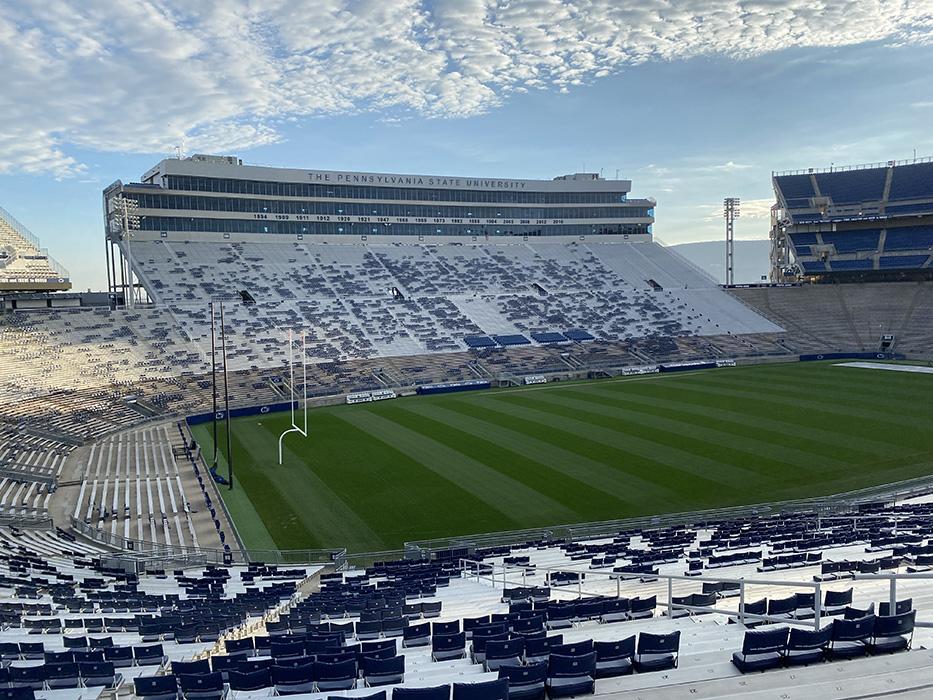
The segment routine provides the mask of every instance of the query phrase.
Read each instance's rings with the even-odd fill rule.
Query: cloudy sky
[[[104,279],[100,190],[115,179],[132,180],[173,151],[233,153],[252,163],[312,168],[538,178],[586,169],[633,179],[633,193],[658,199],[656,235],[668,244],[720,237],[719,209],[723,196],[741,196],[748,206],[738,234],[747,238],[766,237],[771,170],[933,156],[933,0],[675,0],[6,0],[0,4],[0,203],[29,227],[70,270],[78,287],[100,287]]]

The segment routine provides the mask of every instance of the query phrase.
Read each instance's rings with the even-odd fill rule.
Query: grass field
[[[232,424],[236,487],[222,492],[247,547],[288,549],[341,546],[357,552],[399,547],[406,540],[645,515],[830,494],[933,473],[933,376],[833,366],[827,363],[794,363],[401,399],[370,404],[309,410],[309,438],[287,436],[284,466],[277,466],[277,438],[290,420],[287,413],[237,419]],[[211,453],[209,424],[194,429],[206,455]]]

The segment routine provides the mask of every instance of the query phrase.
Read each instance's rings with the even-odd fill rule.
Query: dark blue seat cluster
[[[823,232],[822,237],[824,244],[834,244],[837,253],[846,253],[862,251],[874,251],[879,248],[881,229],[860,229],[849,231]]]
[[[756,569],[760,572],[771,571],[805,567],[819,564],[822,560],[822,554],[819,552],[800,552],[792,554],[784,554],[771,557],[766,557],[762,558],[761,563]]]
[[[816,195],[813,190],[812,182],[809,174],[796,174],[794,175],[788,175],[778,176],[773,179],[781,191],[789,208],[806,207],[809,205],[809,199]]]
[[[567,342],[568,339],[562,334],[557,332],[531,332],[530,334],[533,340],[538,343],[556,343]]]
[[[759,671],[790,665],[803,665],[830,660],[852,658],[869,654],[890,653],[910,648],[915,620],[915,611],[911,610],[903,613],[887,616],[866,615],[855,619],[834,619],[831,624],[817,630],[807,628],[785,627],[759,631],[746,631],[742,650],[733,654],[732,662],[741,672]]]
[[[523,345],[528,345],[532,342],[528,338],[520,334],[508,334],[504,335],[494,335],[493,338],[497,344],[503,347]]]
[[[889,200],[903,200],[927,198],[933,198],[933,162],[898,165],[893,168],[891,184],[889,195]]]
[[[920,250],[933,248],[933,226],[929,225],[917,226],[888,228],[885,237],[884,252]]]
[[[930,260],[930,255],[926,254],[924,255],[884,255],[879,258],[879,267],[885,269],[891,269],[898,268],[911,269],[923,267]]]
[[[486,336],[469,336],[464,338],[464,343],[470,348],[476,348],[495,347],[497,343],[493,338]]]
[[[100,660],[90,661],[63,661],[48,661],[40,665],[24,666],[8,666],[0,667],[0,687],[13,688],[26,688],[38,691],[53,689],[102,687],[113,690],[118,689],[122,683],[123,678],[121,673],[117,672],[113,662]]]
[[[819,173],[815,176],[821,195],[830,197],[834,204],[859,203],[873,201],[880,201],[883,197],[887,171],[886,167],[864,169],[833,172]]]
[[[831,260],[832,267],[834,271],[863,270],[870,270],[874,269],[874,261],[870,258],[863,259],[854,259],[850,260],[836,259]]]
[[[487,348],[520,346],[532,344],[530,339],[522,334],[498,334],[490,336],[468,336],[463,339],[468,348],[478,350]],[[595,336],[583,329],[573,329],[562,332],[530,332],[531,339],[538,343],[556,343],[572,341],[578,342],[595,340]]]

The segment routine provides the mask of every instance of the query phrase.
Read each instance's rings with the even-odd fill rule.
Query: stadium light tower
[[[726,244],[725,265],[725,285],[734,285],[734,222],[740,215],[740,198],[736,197],[728,197],[723,200],[723,213],[725,221]]]
[[[125,302],[130,309],[135,308],[135,285],[133,281],[133,265],[131,244],[132,232],[139,229],[140,223],[140,218],[138,214],[138,201],[120,195],[115,201],[122,231],[122,237],[126,242],[127,274],[125,292],[129,294]]]

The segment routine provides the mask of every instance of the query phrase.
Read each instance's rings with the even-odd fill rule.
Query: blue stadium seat
[[[525,643],[525,662],[530,664],[547,660],[553,648],[563,644],[563,635],[559,634],[544,637],[527,639]]]
[[[847,203],[857,203],[882,200],[887,174],[887,167],[885,167],[824,173],[819,173],[815,175],[818,186],[822,195],[831,197],[834,204]]]
[[[880,615],[874,618],[874,625],[870,641],[868,645],[868,651],[873,654],[882,653],[889,653],[909,649],[911,645],[915,623],[916,610],[910,610],[891,616],[884,616]]]
[[[432,638],[431,642],[432,646],[432,659],[435,661],[463,658],[465,654],[466,638],[466,632],[460,632],[453,634],[435,634]]]
[[[429,645],[431,641],[431,632],[430,623],[425,622],[417,625],[410,625],[404,629],[403,634],[402,647],[405,648],[423,646]]]
[[[500,678],[500,679],[482,682],[470,683],[453,683],[452,700],[509,700],[509,684],[508,680]]]
[[[271,671],[272,681],[276,694],[282,695],[314,692],[314,684],[313,663],[307,663],[297,667],[287,667],[276,665],[272,666]]]
[[[636,637],[633,635],[625,639],[613,642],[604,642],[598,641],[594,642],[594,648],[596,655],[596,678],[604,678],[631,674],[634,669],[634,659],[636,648]]]
[[[897,256],[889,255],[884,255],[879,258],[879,264],[880,268],[887,269],[899,268],[906,269],[916,269],[922,267],[929,259],[929,255],[901,255]]]
[[[815,630],[808,628],[792,627],[790,630],[784,655],[784,663],[788,665],[806,665],[823,661],[828,646],[832,636],[832,626],[828,625],[819,630]]]
[[[591,652],[580,656],[565,656],[552,653],[549,658],[546,683],[549,698],[593,694],[595,687],[596,663],[596,652]]]
[[[313,667],[314,680],[318,691],[349,690],[355,687],[357,675],[357,665],[355,660],[350,660],[333,663],[326,663],[319,661],[315,661]]]
[[[178,693],[177,679],[173,674],[157,676],[141,676],[134,679],[134,693],[138,698],[142,698],[146,700],[176,700]]]
[[[544,697],[548,668],[548,664],[545,660],[541,662],[531,663],[524,666],[503,666],[499,668],[499,678],[507,680],[510,700],[539,700]]]
[[[525,651],[525,640],[519,637],[517,638],[488,641],[485,646],[484,664],[486,671],[496,671],[501,665],[515,665],[520,663]],[[476,638],[473,639],[475,644]]]
[[[394,687],[392,693],[392,700],[450,700],[450,694],[451,690],[449,685],[438,686],[419,688]]]
[[[868,643],[874,631],[875,615],[867,615],[857,619],[834,619],[832,625],[832,631],[827,652],[828,657],[832,659],[843,658],[848,658],[865,655],[868,648]]]
[[[893,168],[891,185],[889,195],[889,200],[915,199],[933,197],[933,162],[899,165]]]
[[[362,664],[362,675],[366,685],[373,686],[400,683],[404,680],[405,668],[405,657],[401,655],[386,659],[375,659],[371,657],[363,657]]]
[[[77,663],[72,662],[53,662],[44,664],[44,671],[46,678],[46,682],[49,688],[78,688],[80,681],[80,676]]]
[[[638,637],[635,666],[637,671],[641,672],[658,671],[674,668],[678,665],[680,630],[667,634],[654,634],[643,632]]]
[[[228,679],[230,690],[237,691],[256,691],[272,687],[271,668],[264,668],[251,671],[230,670],[228,673]]]
[[[222,677],[218,671],[207,674],[186,676],[178,676],[180,692],[184,700],[219,700],[226,695],[226,691]]]
[[[766,670],[780,666],[787,644],[789,629],[784,627],[762,631],[746,631],[741,651],[732,654],[732,663],[743,673]]]

